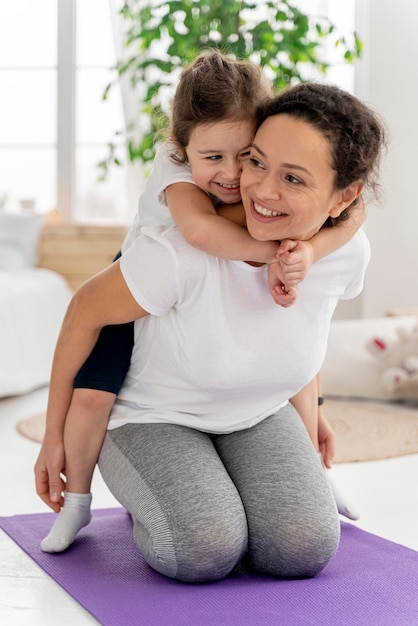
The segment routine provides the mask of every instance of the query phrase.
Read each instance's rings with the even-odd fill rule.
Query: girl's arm
[[[214,256],[225,259],[268,263],[273,260],[278,249],[278,242],[260,242],[253,239],[246,229],[231,221],[216,211],[208,195],[195,185],[188,183],[178,183],[168,186],[165,191],[167,202],[174,221],[188,243],[194,247]]]
[[[217,214],[240,226],[242,228],[246,228],[246,218],[245,211],[241,202],[237,204],[231,204],[223,205],[217,209]]]
[[[317,261],[327,255],[341,247],[351,239],[363,224],[367,216],[367,209],[362,199],[360,198],[358,206],[351,211],[348,218],[344,221],[340,222],[335,226],[331,228],[327,227],[320,230],[310,241],[313,248],[313,262]]]
[[[367,214],[366,206],[361,200],[359,205],[350,213],[348,219],[337,224],[336,226],[323,228],[308,241],[299,241],[285,240],[281,242],[277,255],[277,258],[282,270],[284,284],[288,287],[296,285],[305,278],[311,264],[315,262],[346,244],[354,235],[365,221]]]
[[[63,489],[61,474],[65,469],[63,442],[64,425],[73,390],[73,382],[75,377],[96,343],[101,328],[110,324],[120,324],[140,318],[148,314],[133,298],[120,272],[119,262],[115,262],[109,267],[83,284],[73,297],[67,310],[56,345],[52,368],[47,413],[46,432],[38,459],[35,466],[36,489],[39,496],[54,510],[59,510],[61,503],[61,493]],[[111,300],[108,293],[112,294]]]

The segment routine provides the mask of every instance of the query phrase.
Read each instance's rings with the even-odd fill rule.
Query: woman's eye
[[[301,180],[298,178],[290,174],[286,177],[289,182],[293,184],[301,184]]]
[[[262,168],[263,166],[263,164],[259,160],[254,157],[250,157],[249,161],[250,161],[252,165],[256,168]]]

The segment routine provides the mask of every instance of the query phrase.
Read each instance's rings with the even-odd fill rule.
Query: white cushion
[[[35,266],[38,260],[39,242],[43,224],[43,216],[39,214],[22,214],[0,213],[0,269],[16,269]]]

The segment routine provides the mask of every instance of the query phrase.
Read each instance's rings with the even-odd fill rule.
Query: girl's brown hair
[[[182,71],[177,89],[173,98],[170,137],[176,147],[176,153],[171,156],[182,163],[187,161],[185,150],[189,142],[192,131],[197,125],[229,120],[236,120],[255,119],[257,109],[264,100],[271,95],[270,87],[267,79],[259,67],[249,62],[236,60],[224,54],[218,50],[210,50],[201,54],[188,66]]]

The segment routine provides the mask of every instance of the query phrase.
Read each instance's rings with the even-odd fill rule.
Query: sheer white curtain
[[[127,195],[129,205],[128,218],[133,218],[135,213],[139,196],[143,189],[146,175],[145,169],[138,161],[130,163],[125,152],[124,159],[126,174]],[[122,60],[125,56],[123,22],[118,14],[120,9],[123,4],[123,0],[108,0],[114,47],[116,60]],[[120,90],[122,101],[122,105],[124,128],[126,133],[130,122],[138,115],[136,96],[135,92],[127,80],[120,80]]]
[[[111,78],[110,67],[116,62],[108,2],[100,0],[20,0],[17,2],[0,2],[0,75],[2,114],[0,118],[0,210],[17,211],[24,207],[44,213],[57,209],[68,218],[86,222],[126,222],[129,208],[125,170],[114,168],[105,183],[98,181],[98,163],[106,154],[106,144],[123,125],[122,101],[117,87],[107,102],[103,104],[101,96]]]

